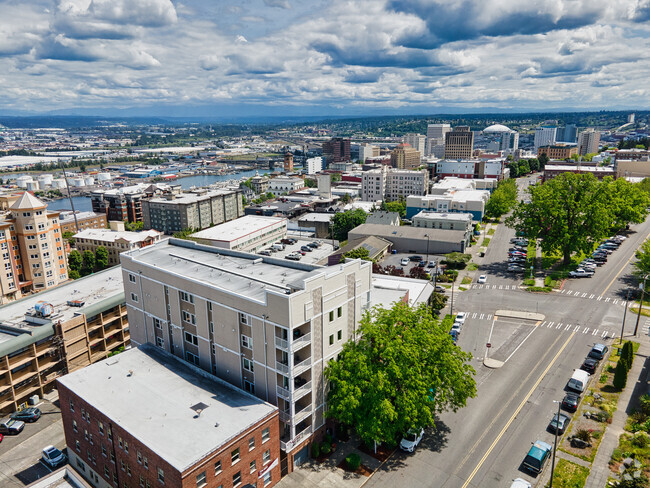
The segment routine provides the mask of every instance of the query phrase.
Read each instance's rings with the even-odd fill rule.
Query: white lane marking
[[[483,313],[479,315],[481,316],[479,318],[481,321],[484,317],[484,314]]]
[[[571,295],[573,292],[569,290],[568,290],[566,294],[569,295]]]
[[[475,313],[477,312],[473,313],[471,318],[476,318],[477,317],[477,313]]]
[[[585,327],[583,331],[584,334],[587,334],[588,333],[590,329],[587,327]]]
[[[543,327],[546,323],[546,321],[543,321],[540,325],[540,327]]]
[[[566,329],[565,327],[565,331],[570,329],[572,326],[572,324],[567,324]]]
[[[589,299],[593,299],[595,296],[596,295],[592,294],[589,296]]]
[[[488,314],[486,318],[488,320],[490,320],[492,318],[492,314]]]
[[[575,332],[579,331],[580,327],[579,325],[576,325],[574,331]]]
[[[505,363],[509,360],[532,334],[536,329],[536,327],[533,327],[531,331],[525,338],[506,359],[504,362]]]
[[[592,334],[592,335],[596,335],[600,332],[599,331],[598,329],[594,329],[593,333]]]
[[[567,291],[564,289],[562,289],[560,293],[564,293]]]
[[[603,297],[602,296],[598,296],[597,299],[597,301],[601,301]]]
[[[563,324],[562,323],[558,323],[558,326],[557,324],[556,329],[560,329],[561,328]]]
[[[613,301],[613,304],[618,304],[618,301],[620,300],[616,299]]]
[[[608,331],[606,329],[601,336],[601,337],[605,337],[607,335]]]

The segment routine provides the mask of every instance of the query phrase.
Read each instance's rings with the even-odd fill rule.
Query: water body
[[[169,184],[180,184],[182,189],[186,190],[192,187],[203,187],[220,181],[237,180],[243,178],[248,178],[254,176],[256,171],[252,170],[226,175],[197,175],[170,180]],[[72,198],[75,210],[80,211],[92,211],[91,199],[88,197],[79,196]],[[48,210],[71,210],[70,202],[68,198],[64,198],[50,202],[48,202]]]

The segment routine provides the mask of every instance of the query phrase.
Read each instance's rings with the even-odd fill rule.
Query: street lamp
[[[427,264],[429,260],[429,248],[430,236],[428,234],[424,234],[424,238],[425,236],[427,239],[427,253],[426,251],[427,259]]]
[[[553,402],[558,404],[557,416],[556,420],[555,431],[555,435],[554,448],[552,458],[551,474],[551,478],[549,488],[553,488],[553,478],[555,465],[555,461],[557,446],[558,433],[560,418],[560,413],[561,401],[554,400]]]
[[[636,337],[638,329],[641,312],[643,304],[644,295],[646,283],[646,279],[650,276],[650,272],[649,274],[644,275],[643,279],[641,299],[634,331],[634,336]]]
[[[619,343],[621,345],[624,332],[624,329],[626,317],[626,313],[628,308],[629,298],[629,289],[626,295],[626,299],[624,313],[620,339]]]

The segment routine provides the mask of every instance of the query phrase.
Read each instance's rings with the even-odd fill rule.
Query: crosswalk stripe
[[[547,328],[551,328],[553,324],[553,322],[551,322],[546,325]]]
[[[606,329],[601,336],[601,337],[605,337],[607,335],[608,331]]]
[[[558,326],[557,324],[556,329],[560,329],[561,328],[563,324],[562,323],[558,323]]]
[[[618,301],[620,300],[616,299],[613,301],[613,304],[618,304]]]
[[[476,318],[477,317],[477,313],[476,312],[472,314],[472,318]]]
[[[573,292],[569,290],[567,290],[566,294],[569,295],[571,295]]]
[[[583,331],[584,334],[587,334],[588,333],[590,329],[587,327],[585,327],[585,329]]]
[[[493,284],[492,289],[496,289],[496,286],[498,285],[494,285]]]
[[[612,299],[609,297],[605,299],[605,302],[608,302]]]
[[[488,319],[486,320],[491,320],[492,316],[492,314],[488,314],[486,318]]]
[[[587,293],[583,293],[582,298],[585,298],[587,295]]]
[[[597,299],[597,301],[601,301],[603,297],[602,296],[598,296]]]
[[[598,332],[598,329],[594,329],[593,333],[591,334],[594,335],[594,336],[598,334],[599,330]]]
[[[572,324],[567,324],[566,328],[565,326],[565,331],[570,329],[572,326]]]
[[[478,318],[482,320],[484,318],[484,314],[483,313],[479,315],[481,316]]]
[[[543,327],[546,323],[546,321],[544,321],[538,326]]]
[[[592,299],[596,296],[593,294],[591,294],[589,298],[590,299]]]
[[[565,293],[565,291],[567,290],[563,289],[562,288],[561,293]]]
[[[579,331],[580,327],[579,325],[576,325],[574,331],[575,332]]]

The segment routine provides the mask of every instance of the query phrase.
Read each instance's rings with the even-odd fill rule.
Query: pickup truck
[[[552,451],[552,446],[549,444],[540,440],[537,440],[530,449],[523,462],[524,467],[534,473],[541,473],[546,462],[551,455]]]
[[[584,268],[579,268],[574,271],[569,272],[569,277],[575,278],[586,277],[591,277],[595,274],[593,270],[583,269]]]

